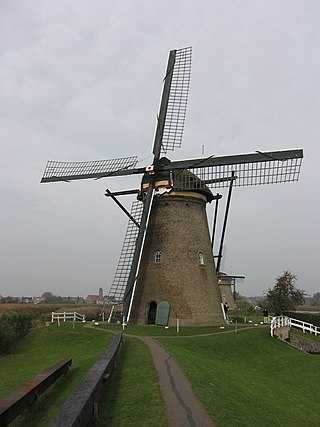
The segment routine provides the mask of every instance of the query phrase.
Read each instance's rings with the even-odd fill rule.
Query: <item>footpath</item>
[[[159,378],[159,382],[162,395],[166,405],[166,414],[169,427],[214,427],[214,423],[207,413],[203,405],[193,392],[191,385],[180,368],[170,355],[153,337],[137,337],[145,343],[150,349]]]
[[[159,376],[159,383],[162,396],[166,406],[166,414],[168,423],[168,427],[215,427],[215,424],[209,416],[202,403],[194,394],[190,383],[185,376],[179,366],[170,355],[160,344],[155,338],[148,336],[138,336],[123,333],[130,338],[136,338],[144,342],[149,348],[153,358],[154,364]],[[86,326],[90,328],[108,332],[115,332],[113,331],[92,326]],[[206,335],[215,335],[211,333]]]

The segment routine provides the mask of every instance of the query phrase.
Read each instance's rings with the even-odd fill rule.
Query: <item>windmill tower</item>
[[[185,325],[222,323],[223,319],[217,274],[212,251],[206,213],[206,204],[222,196],[211,193],[211,188],[215,190],[224,187],[245,186],[286,182],[298,180],[303,154],[301,149],[243,154],[172,161],[163,155],[181,146],[187,104],[191,67],[191,47],[170,51],[164,82],[156,131],[153,146],[153,164],[139,169],[136,157],[86,162],[48,162],[41,182],[53,182],[143,174],[140,189],[112,192],[107,189],[105,195],[112,198],[129,217],[129,222],[125,242],[109,296],[123,302],[125,321],[138,324],[154,323],[161,325],[174,324],[177,318]],[[134,202],[130,214],[116,197],[128,194],[138,194],[138,201]]]
[[[134,297],[132,302],[131,321],[138,324],[153,323],[160,325],[175,324],[177,318],[184,325],[222,323],[219,289],[217,285],[217,280],[206,213],[206,204],[214,198],[209,189],[200,192],[196,189],[192,191],[174,191],[155,196],[148,225]]]

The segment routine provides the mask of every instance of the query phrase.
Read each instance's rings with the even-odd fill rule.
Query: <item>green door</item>
[[[169,303],[165,301],[160,301],[157,307],[155,325],[167,326],[168,324],[170,308],[170,307]]]

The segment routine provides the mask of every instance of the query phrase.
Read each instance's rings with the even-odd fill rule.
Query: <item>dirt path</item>
[[[150,349],[156,369],[159,375],[159,382],[162,395],[166,405],[166,413],[169,427],[214,427],[214,423],[207,413],[203,405],[200,401],[194,394],[192,390],[191,385],[180,368],[170,355],[153,337],[137,337],[145,343]]]
[[[203,405],[193,392],[191,385],[183,373],[181,369],[171,356],[160,344],[155,337],[145,336],[138,336],[124,333],[124,336],[139,339],[145,343],[150,349],[156,369],[159,375],[159,382],[161,391],[166,407],[166,413],[169,427],[214,427],[215,425],[213,421],[209,416]],[[199,335],[204,336],[215,335],[225,333],[235,333],[234,329],[222,332],[216,332]],[[91,326],[87,326],[98,330],[115,333],[114,331]],[[238,329],[238,332],[248,329],[256,328],[253,325],[252,327],[242,328]],[[181,336],[180,338],[188,338],[188,336]],[[167,338],[178,338],[169,336]],[[195,337],[197,335],[193,335],[189,337]]]
[[[139,339],[145,343],[150,349],[154,364],[159,376],[159,382],[160,388],[166,407],[166,414],[168,423],[168,427],[213,427],[216,426],[209,416],[200,400],[193,393],[191,385],[183,373],[181,369],[168,352],[157,342],[155,338],[148,336],[140,336],[124,334],[126,336]],[[106,329],[102,329],[94,326],[86,326],[97,330],[115,333],[114,331]],[[207,335],[214,335],[214,333]]]

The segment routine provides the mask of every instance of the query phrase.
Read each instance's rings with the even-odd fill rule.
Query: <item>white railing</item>
[[[273,318],[271,322],[270,329],[271,336],[274,336],[274,329],[286,326],[291,327],[295,327],[300,329],[305,333],[307,332],[311,334],[320,335],[320,328],[312,324],[301,321],[301,320],[290,318],[286,316],[277,316]]]
[[[68,320],[75,321],[79,320],[80,321],[85,322],[85,315],[75,312],[58,312],[56,313],[52,312],[52,316],[51,320],[52,324],[55,320],[57,320],[59,325],[60,321],[66,322]]]

